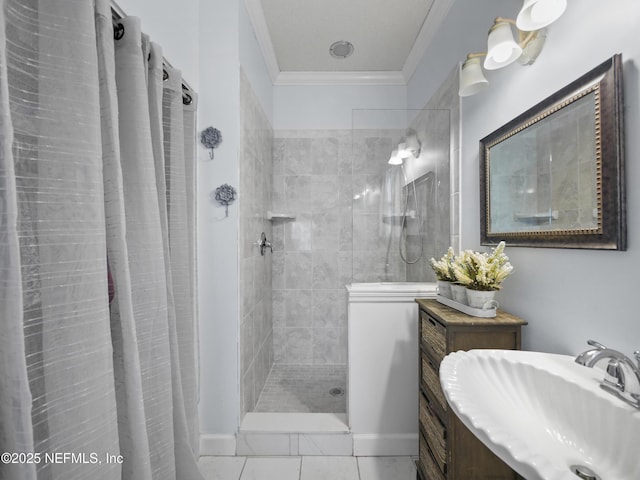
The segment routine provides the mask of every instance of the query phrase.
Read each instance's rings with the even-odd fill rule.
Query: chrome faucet
[[[575,360],[576,363],[592,368],[597,363],[602,360],[608,359],[608,364],[605,372],[605,376],[600,385],[602,389],[615,395],[627,403],[640,410],[640,351],[634,351],[636,363],[622,353],[616,350],[610,349],[599,343],[591,339],[587,343],[595,348],[586,351],[578,355]],[[632,373],[635,379],[635,385],[629,385],[626,378],[625,370]]]

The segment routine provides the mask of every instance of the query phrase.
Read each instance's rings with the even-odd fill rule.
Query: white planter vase
[[[462,285],[451,284],[451,288],[453,299],[456,302],[460,303],[464,305],[468,305],[468,303],[466,291],[466,287]]]
[[[453,299],[451,287],[451,283],[452,282],[446,281],[437,280],[437,283],[438,293],[442,296],[449,299]]]
[[[492,308],[497,307],[497,302],[495,302],[495,295],[496,291],[482,291],[476,290],[466,289],[466,293],[468,305],[474,308],[484,309],[488,309]]]

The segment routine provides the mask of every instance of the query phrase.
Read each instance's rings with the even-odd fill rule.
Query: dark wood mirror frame
[[[626,250],[626,206],[624,162],[623,98],[622,81],[622,58],[619,53],[487,136],[480,141],[480,185],[481,245],[494,245],[503,240],[510,246]],[[504,141],[517,135],[533,125],[544,122],[568,105],[592,92],[594,100],[595,146],[595,179],[594,194],[597,198],[594,210],[594,225],[587,228],[560,228],[538,229],[525,227],[516,231],[492,231],[491,214],[492,199],[491,182],[491,158],[492,148]]]

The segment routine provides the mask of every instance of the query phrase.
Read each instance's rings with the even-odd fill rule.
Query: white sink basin
[[[572,465],[586,466],[602,480],[640,480],[640,411],[598,387],[605,373],[601,368],[589,368],[576,364],[573,357],[535,352],[496,350],[472,350],[467,352],[456,352],[445,357],[440,366],[440,380],[450,406],[466,426],[501,459],[527,480],[574,480],[581,478],[571,471]]]

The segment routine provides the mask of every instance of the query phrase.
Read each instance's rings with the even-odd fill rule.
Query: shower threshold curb
[[[237,437],[236,455],[245,456],[289,456],[312,455],[329,455],[352,456],[354,450],[352,434],[347,426],[345,414],[318,413],[254,413],[246,414]]]
[[[268,413],[247,413],[244,418],[240,426],[240,433],[250,432],[273,433],[347,433],[350,431],[347,423],[347,414],[323,413]]]

